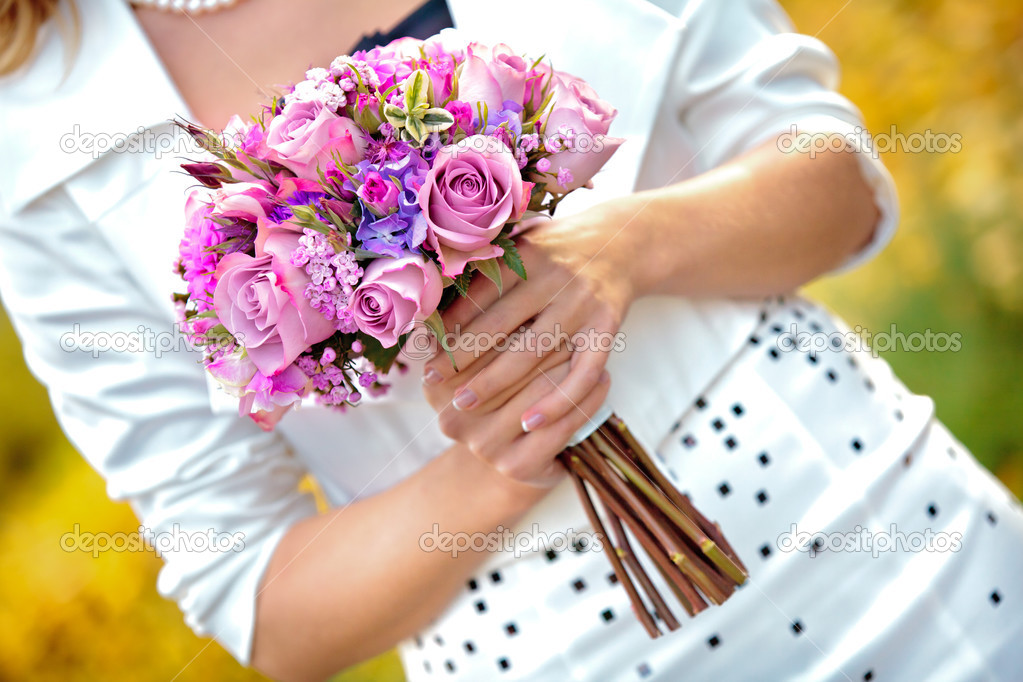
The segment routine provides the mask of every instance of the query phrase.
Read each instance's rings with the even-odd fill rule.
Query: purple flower
[[[320,191],[320,186],[318,182],[299,178],[283,178],[280,183],[280,187],[276,196],[277,204],[266,216],[271,222],[279,224],[290,220],[294,214],[291,207],[296,206],[310,206],[319,210],[321,201],[326,198],[326,194]]]
[[[519,146],[522,151],[526,153],[533,151],[539,148],[539,135],[536,133],[531,133],[526,135],[522,135],[519,140]]]
[[[303,268],[311,280],[303,291],[311,306],[328,320],[332,321],[335,329],[345,333],[355,332],[356,328],[348,310],[349,298],[364,273],[351,251],[336,252],[326,236],[307,227],[298,241],[300,245],[291,252],[291,265]],[[329,348],[324,351],[324,358],[335,352]],[[351,237],[347,237],[350,246]]]
[[[454,117],[455,121],[452,132],[461,131],[467,135],[473,135],[475,129],[473,124],[474,114],[472,108],[468,103],[458,100],[453,100],[443,107]]]
[[[385,216],[398,208],[398,187],[388,178],[375,171],[366,173],[362,184],[356,192],[365,207],[376,216]]]
[[[187,198],[185,211],[186,223],[184,236],[179,246],[179,264],[186,282],[190,299],[195,302],[197,312],[203,312],[212,308],[212,294],[216,285],[215,271],[218,264],[218,252],[212,248],[222,242],[225,238],[210,219],[211,206],[199,198],[198,190],[194,190]]]
[[[366,156],[366,160],[374,164],[381,165],[386,163],[399,161],[408,156],[410,149],[408,144],[391,136],[385,135],[382,140],[372,139],[369,143]]]
[[[379,219],[367,210],[363,215],[362,222],[356,233],[356,237],[362,242],[363,248],[377,253],[395,258],[401,257],[403,252],[417,248],[426,238],[427,225],[421,213],[407,218],[400,213],[394,213]]]
[[[523,109],[521,105],[511,100],[507,100],[503,102],[501,110],[496,112],[490,109],[483,134],[492,135],[503,125],[505,129],[515,137],[521,136],[522,128],[521,120],[519,114]]]

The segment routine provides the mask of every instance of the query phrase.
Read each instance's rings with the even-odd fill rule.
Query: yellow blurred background
[[[799,31],[819,37],[836,52],[843,66],[842,91],[860,106],[873,133],[959,133],[962,147],[957,154],[889,152],[882,157],[898,182],[903,209],[901,228],[892,245],[876,260],[854,272],[812,285],[810,293],[828,302],[849,324],[886,332],[893,322],[905,334],[930,330],[963,335],[959,352],[891,352],[883,354],[910,389],[936,398],[939,418],[1018,495],[1023,491],[1023,362],[1019,362],[1023,325],[1023,115],[1023,3],[966,3],[949,0],[784,0]],[[159,561],[152,553],[65,553],[58,540],[77,523],[86,531],[131,532],[138,526],[128,506],[108,501],[102,481],[67,444],[55,422],[44,390],[26,372],[18,342],[5,318],[0,316],[0,643],[0,680],[74,681],[97,680],[263,680],[238,665],[219,646],[197,638],[186,627],[176,606],[156,595],[155,582]],[[402,680],[401,667],[392,653],[338,676],[337,682]]]

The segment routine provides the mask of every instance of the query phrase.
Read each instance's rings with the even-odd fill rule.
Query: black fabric
[[[365,34],[351,50],[349,54],[362,50],[368,51],[379,45],[384,45],[398,38],[407,37],[425,39],[440,32],[443,28],[453,27],[453,21],[445,0],[428,0],[398,24],[387,33],[376,32],[372,34]]]

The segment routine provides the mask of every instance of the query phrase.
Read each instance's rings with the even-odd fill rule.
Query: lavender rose
[[[394,346],[402,334],[408,331],[411,322],[429,317],[436,309],[440,301],[443,288],[440,275],[435,265],[418,255],[409,255],[395,259],[376,259],[366,268],[362,281],[353,293],[349,309],[359,330],[377,339],[385,348]]]
[[[506,145],[496,138],[477,135],[466,138],[456,145],[449,145],[440,150],[419,194],[419,203],[427,223],[427,244],[439,257],[444,275],[452,277],[463,272],[468,262],[493,258],[502,255],[503,249],[490,243],[507,223],[520,219],[527,207],[533,183],[523,181],[514,155]]]
[[[318,180],[317,165],[322,166],[326,169],[334,152],[338,153],[345,164],[353,164],[362,159],[367,145],[366,135],[352,119],[339,116],[319,101],[292,101],[285,105],[281,113],[273,118],[267,127],[264,143],[267,149],[267,157],[282,164],[301,178]]]
[[[548,140],[548,150],[558,152],[549,157],[552,173],[558,177],[547,181],[546,186],[550,192],[564,193],[585,185],[607,161],[625,139],[605,136],[618,111],[605,101],[600,99],[596,93],[586,82],[563,72],[556,72],[552,77],[554,107],[548,118],[545,129]]]
[[[285,229],[269,230],[261,226],[256,258],[240,252],[229,254],[222,259],[216,270],[217,285],[213,295],[214,308],[220,321],[230,333],[237,337],[260,372],[267,377],[273,377],[286,369],[310,346],[331,336],[335,330],[333,324],[311,306],[303,293],[310,280],[305,271],[290,264],[291,253],[297,247],[300,235]]]

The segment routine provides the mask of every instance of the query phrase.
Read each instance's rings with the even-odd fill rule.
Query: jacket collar
[[[137,134],[176,116],[188,116],[187,108],[126,3],[115,0],[92,0],[78,4],[81,26],[81,42],[69,69],[63,41],[51,22],[41,31],[37,58],[16,73],[0,79],[0,141],[0,213],[15,214],[37,198],[97,160],[105,140],[124,140],[126,135]],[[90,147],[88,135],[99,136]]]

